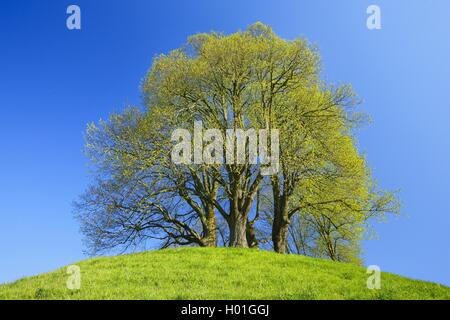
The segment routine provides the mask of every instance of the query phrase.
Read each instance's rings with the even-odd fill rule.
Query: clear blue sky
[[[88,186],[89,178],[83,151],[83,132],[86,124],[121,109],[128,103],[140,104],[139,85],[154,56],[178,47],[193,33],[213,30],[231,33],[257,21],[269,24],[281,37],[292,38],[302,35],[319,46],[323,59],[325,76],[329,82],[350,82],[364,101],[363,107],[373,118],[373,124],[362,129],[359,135],[360,147],[366,154],[375,176],[381,186],[388,189],[401,189],[402,217],[375,226],[380,239],[364,243],[366,264],[378,264],[383,270],[415,278],[450,284],[450,105],[450,26],[448,20],[450,1],[373,0],[337,1],[189,1],[162,1],[157,6],[150,1],[74,0],[45,1],[1,0],[0,8],[0,283],[51,270],[84,258],[78,225],[72,216],[71,202]],[[66,27],[66,7],[71,4],[80,5],[82,13],[82,31],[69,31]],[[382,13],[382,30],[370,31],[366,28],[366,8],[371,4],[380,5]]]

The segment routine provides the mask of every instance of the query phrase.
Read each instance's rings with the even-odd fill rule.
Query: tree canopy
[[[97,253],[118,248],[124,249],[156,241],[163,247],[184,245],[254,247],[270,245],[275,251],[282,253],[291,252],[347,261],[358,261],[360,250],[359,244],[372,218],[382,218],[388,212],[398,213],[398,203],[393,194],[376,187],[365,159],[357,149],[354,128],[366,120],[364,115],[356,111],[358,100],[350,85],[335,86],[321,80],[321,63],[318,51],[305,39],[285,40],[279,37],[266,25],[257,22],[246,30],[229,35],[217,33],[199,34],[190,37],[184,46],[156,58],[142,85],[144,108],[130,107],[106,120],[88,126],[86,137],[86,150],[95,170],[93,183],[75,205],[89,253]],[[203,130],[214,129],[225,141],[230,130],[263,130],[268,134],[279,132],[278,141],[268,139],[269,146],[279,142],[279,155],[276,160],[276,170],[269,175],[264,172],[270,164],[250,162],[250,144],[244,139],[245,162],[222,162],[177,164],[172,161],[173,131],[179,129],[192,130],[201,120]],[[203,154],[215,151],[207,148],[213,141],[203,136]],[[195,157],[195,148],[190,156]]]

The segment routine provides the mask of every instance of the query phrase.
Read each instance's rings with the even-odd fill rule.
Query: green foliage
[[[273,228],[271,232],[275,250],[285,253],[287,229],[292,219],[300,219],[299,227],[309,227],[309,238],[299,237],[308,243],[309,249],[303,254],[360,263],[359,241],[364,238],[372,218],[383,219],[386,213],[398,213],[398,203],[394,195],[376,187],[364,157],[358,151],[353,131],[366,117],[355,109],[359,100],[350,85],[332,85],[320,79],[321,62],[319,52],[305,39],[286,40],[279,37],[266,25],[258,23],[234,34],[206,33],[191,36],[183,47],[157,57],[142,84],[145,109],[131,108],[87,128],[86,149],[95,167],[96,181],[78,203],[77,212],[89,245],[94,253],[124,245],[137,244],[150,238],[163,240],[162,246],[187,245],[213,246],[217,244],[216,215],[229,227],[223,234],[230,245],[246,247],[259,241],[252,235],[265,233],[258,229],[259,214],[250,215],[257,195],[271,199],[265,209]],[[277,129],[280,133],[280,171],[274,176],[262,177],[260,164],[227,164],[174,166],[170,159],[171,133],[176,128],[192,128],[195,120],[202,120],[204,129],[217,128],[225,140],[226,129]]]
[[[139,253],[131,255],[90,259],[77,264],[81,269],[81,289],[71,291],[66,288],[67,273],[65,268],[46,274],[20,280],[14,283],[0,286],[0,299],[234,299],[416,299],[450,299],[450,288],[437,284],[413,280],[387,273],[382,273],[380,290],[367,290],[366,281],[368,276],[365,269],[349,264],[295,255],[281,255],[265,251],[228,248],[183,248]]]

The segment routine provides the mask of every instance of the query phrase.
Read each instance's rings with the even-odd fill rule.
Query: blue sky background
[[[393,219],[389,223],[376,225],[379,239],[364,243],[366,264],[378,264],[383,270],[414,278],[434,281],[450,285],[450,124],[450,26],[448,20],[450,0],[420,1],[355,0],[351,1],[189,1],[162,1],[158,4],[142,0],[119,1],[105,0],[39,1],[1,0],[0,8],[0,283],[51,270],[84,259],[77,221],[73,220],[71,203],[87,186],[89,177],[83,150],[83,134],[86,124],[119,110],[129,103],[140,104],[139,85],[155,55],[179,47],[190,34],[214,30],[232,33],[257,21],[267,23],[282,37],[291,39],[297,36],[305,36],[319,47],[323,59],[325,79],[334,83],[350,82],[364,101],[362,108],[372,116],[373,123],[359,131],[359,148],[366,153],[375,177],[384,189],[401,189],[402,217]],[[66,7],[71,4],[80,5],[82,13],[82,31],[69,31],[66,27]],[[380,5],[382,13],[382,30],[370,31],[366,28],[366,8],[371,4]]]

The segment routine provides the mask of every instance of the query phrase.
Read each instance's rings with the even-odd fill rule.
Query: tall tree
[[[163,246],[195,244],[203,246],[217,246],[217,235],[230,246],[249,247],[258,246],[258,221],[261,217],[260,198],[270,199],[271,237],[275,251],[284,253],[288,251],[290,222],[294,216],[313,228],[323,252],[333,259],[339,259],[345,247],[354,248],[361,236],[364,224],[370,217],[380,216],[396,206],[392,195],[375,189],[364,159],[358,152],[351,129],[362,119],[354,110],[356,103],[355,95],[349,86],[331,86],[320,79],[320,58],[316,49],[303,39],[288,41],[280,38],[267,26],[257,22],[246,30],[229,35],[214,33],[193,35],[183,47],[156,58],[142,86],[145,110],[130,110],[88,129],[87,148],[97,170],[97,182],[79,202],[77,211],[86,235],[95,248],[107,248],[141,241],[150,238],[161,239]],[[185,129],[191,132],[194,128],[202,135],[212,128],[222,139],[198,138],[194,131],[194,148],[188,147],[187,163],[175,164],[171,158],[172,145],[171,136],[175,129]],[[279,132],[279,159],[269,164],[250,161],[252,130],[266,130],[269,151],[278,141],[270,139],[272,133]],[[230,129],[235,133],[241,130],[247,133],[230,148],[226,143]],[[241,147],[246,161],[237,161],[236,151]],[[212,145],[219,146],[223,153],[219,153]],[[228,162],[228,152],[235,158]],[[212,160],[205,163],[204,156]]]
[[[161,246],[184,245],[215,246],[217,242],[216,234],[215,211],[209,200],[205,201],[205,196],[214,200],[218,193],[218,183],[206,173],[206,167],[199,171],[192,167],[176,166],[172,163],[170,135],[177,123],[174,113],[168,108],[160,109],[155,107],[145,112],[130,107],[121,114],[114,114],[106,121],[89,125],[86,136],[86,151],[94,166],[95,182],[75,204],[76,214],[81,223],[82,230],[86,237],[88,252],[97,253],[119,247],[126,248],[144,243],[147,239],[155,239],[161,241]]]

